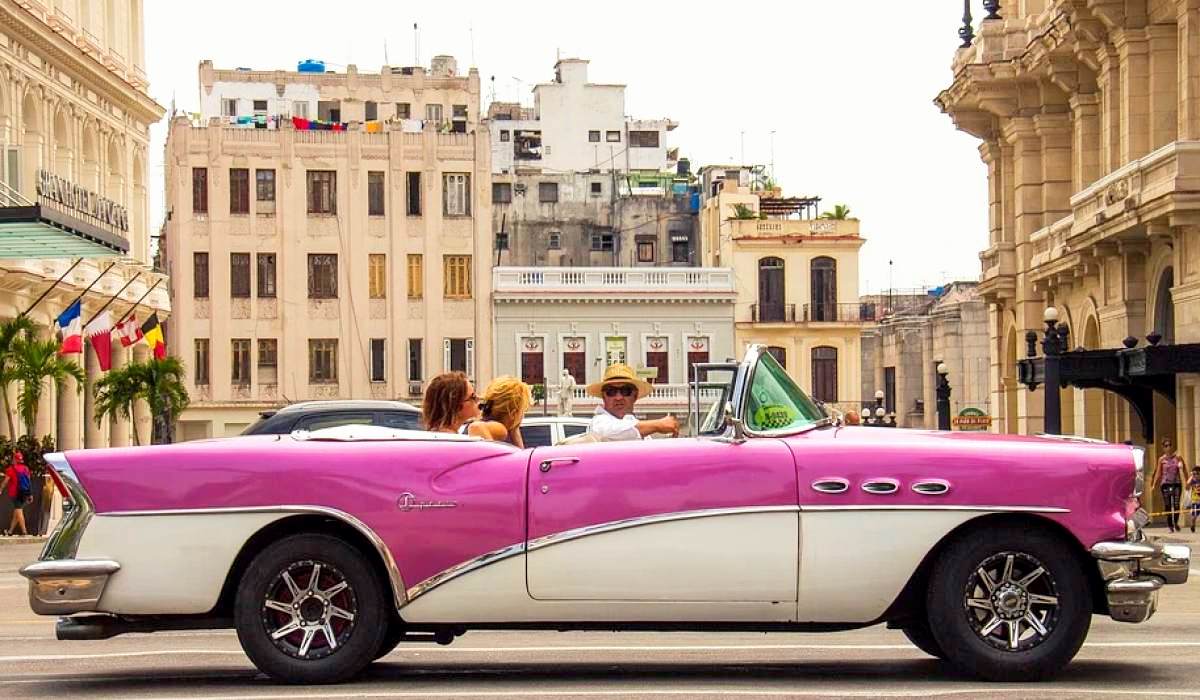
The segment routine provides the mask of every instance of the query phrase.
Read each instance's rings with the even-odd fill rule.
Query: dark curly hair
[[[428,431],[448,430],[453,428],[463,402],[467,399],[469,382],[465,374],[461,372],[448,372],[440,375],[431,380],[424,394],[422,413],[424,425]]]

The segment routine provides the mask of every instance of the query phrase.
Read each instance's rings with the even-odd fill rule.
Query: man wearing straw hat
[[[676,419],[669,415],[663,418],[652,420],[639,420],[633,414],[634,403],[652,391],[651,385],[637,376],[632,367],[622,363],[617,363],[607,367],[602,380],[587,386],[587,394],[602,399],[603,405],[597,408],[589,428],[589,433],[601,441],[638,440],[652,434],[665,434],[674,437],[678,436],[679,428]]]

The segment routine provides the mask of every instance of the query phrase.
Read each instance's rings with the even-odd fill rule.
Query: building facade
[[[976,282],[955,282],[925,296],[924,303],[887,316],[862,332],[862,396],[865,402],[864,409],[873,409],[875,403],[867,401],[883,391],[885,412],[894,414],[899,427],[934,429],[938,426],[936,408],[937,367],[944,363],[951,388],[950,407],[953,429],[986,429],[991,419],[989,374],[990,368],[987,306],[976,292]]]
[[[860,236],[858,220],[816,219],[816,198],[788,198],[756,187],[750,168],[739,166],[707,166],[698,171],[704,197],[700,212],[701,244],[707,266],[732,268],[736,290],[735,345],[739,354],[751,343],[764,344],[795,380],[816,398],[838,407],[858,407],[861,397],[861,331],[877,318],[876,308],[858,303],[858,253],[865,240]]]
[[[147,187],[149,128],[164,112],[148,95],[144,54],[142,4],[140,0],[48,2],[4,2],[0,4],[0,172],[5,207],[25,204],[70,215],[121,244],[112,249],[51,239],[19,257],[0,259],[0,320],[25,314],[39,326],[39,336],[54,337],[54,320],[79,295],[85,323],[106,305],[116,320],[141,301],[135,314],[139,321],[153,311],[164,321],[171,311],[164,276],[152,270]],[[134,436],[129,420],[94,421],[92,385],[103,375],[91,348],[85,348],[86,356],[67,356],[85,365],[87,386],[79,387],[70,379],[61,392],[47,386],[37,414],[36,435],[51,435],[63,449],[130,445]],[[55,202],[47,182],[60,191],[87,192],[88,202],[106,202],[107,215],[92,217],[79,202]],[[129,350],[114,339],[112,354],[114,367],[150,355],[144,343]],[[144,443],[150,438],[150,418],[144,404],[134,409],[136,433]],[[3,237],[6,252],[19,233],[6,225]],[[16,407],[17,386],[12,386],[8,406]],[[0,431],[8,433],[8,421],[0,421]]]
[[[165,248],[177,312],[170,348],[188,361],[194,401],[179,423],[181,439],[238,434],[265,409],[301,399],[399,398],[419,401],[426,380],[446,370],[460,370],[482,384],[491,377],[490,254],[492,250],[488,131],[480,129],[478,72],[460,75],[452,58],[436,56],[431,67],[383,67],[379,73],[313,72],[311,63],[296,71],[215,70],[208,61],[200,65],[202,112],[197,119],[174,119],[168,136],[166,165],[168,216]]]
[[[989,306],[990,390],[997,431],[1033,434],[1043,429],[1043,388],[1033,393],[1017,383],[1016,362],[1025,353],[1025,333],[1042,331],[1044,310],[1053,306],[1070,333],[1068,348],[1119,349],[1127,336],[1139,342],[1156,330],[1166,343],[1200,342],[1200,208],[1191,192],[1200,169],[1200,91],[1194,77],[1200,57],[1200,7],[1187,1],[1131,2],[1044,0],[1001,3],[1000,19],[985,19],[954,57],[952,83],[936,100],[958,128],[977,137],[988,174],[990,209],[988,247],[981,254],[983,278],[978,290]],[[1140,423],[1123,399],[1096,389],[1062,389],[1062,431],[1110,440],[1144,441]],[[1192,464],[1200,452],[1200,375],[1179,373],[1174,379],[1174,401],[1155,396],[1152,432],[1157,437],[1176,436],[1181,455]]]
[[[567,370],[576,384],[572,411],[585,416],[599,403],[584,393],[585,384],[599,380],[608,366],[619,361],[635,367],[654,385],[654,393],[638,402],[639,412],[685,412],[688,406],[687,386],[691,364],[724,361],[736,355],[733,331],[735,288],[731,270],[707,268],[586,268],[545,267],[535,268],[498,267],[493,270],[496,373],[518,376],[530,384],[547,384],[548,406],[557,410],[562,371]]]

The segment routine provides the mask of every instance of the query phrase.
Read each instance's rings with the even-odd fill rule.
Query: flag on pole
[[[115,329],[120,340],[122,347],[129,347],[135,344],[143,338],[143,333],[135,318],[131,315],[129,318],[117,324]]]
[[[56,318],[56,322],[62,331],[62,343],[59,351],[61,355],[82,353],[81,314],[81,302],[77,300]]]
[[[103,311],[84,328],[84,333],[92,347],[97,359],[101,371],[108,371],[111,367],[111,333],[113,326],[111,312]]]
[[[166,355],[165,338],[156,313],[152,313],[151,315],[141,327],[142,332],[147,345],[151,348],[156,359],[165,359]]]

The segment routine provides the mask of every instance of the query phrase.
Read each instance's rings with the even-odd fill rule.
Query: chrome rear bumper
[[[1143,622],[1151,617],[1156,610],[1158,591],[1165,585],[1183,584],[1188,580],[1190,561],[1190,548],[1185,545],[1163,543],[1157,539],[1144,537],[1123,541],[1102,541],[1091,547],[1091,553],[1098,561],[1105,583],[1109,613],[1114,620],[1135,623]]]
[[[119,570],[120,566],[117,562],[109,560],[67,560],[37,561],[20,569],[21,575],[29,579],[29,598],[32,611],[42,615],[65,615],[95,611],[110,576]]]

